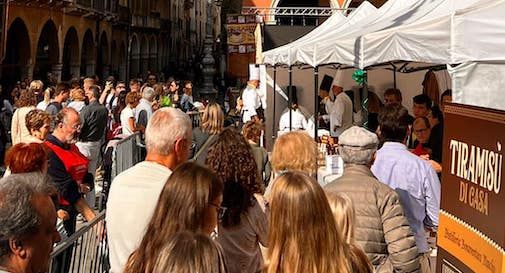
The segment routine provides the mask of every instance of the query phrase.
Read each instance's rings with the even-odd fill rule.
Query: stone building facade
[[[47,80],[48,75],[58,80],[68,80],[75,77],[97,74],[101,78],[114,75],[123,80],[142,74],[146,75],[147,71],[159,72],[170,65],[177,66],[196,58],[202,53],[208,4],[207,0],[8,0],[3,0],[3,24],[0,54],[2,58],[0,77],[5,85],[25,78]]]

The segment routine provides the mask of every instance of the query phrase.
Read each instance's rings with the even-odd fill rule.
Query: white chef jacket
[[[294,110],[291,110],[292,119],[292,127],[291,125],[292,130],[304,130],[308,127],[306,118],[305,117],[298,109]],[[290,130],[289,121],[289,112],[291,111],[287,111],[281,115],[279,123],[279,130],[284,131],[288,131]]]
[[[243,110],[243,122],[244,124],[252,119],[251,118],[251,117],[257,114],[255,110],[261,107],[261,100],[256,89],[255,88],[251,86],[247,86],[243,91],[242,95],[243,107],[242,112]]]
[[[348,96],[343,92],[336,96],[335,101],[334,101],[329,113],[330,119],[330,135],[337,138],[340,134],[353,125],[353,107],[352,102]],[[336,125],[338,127],[334,130]]]

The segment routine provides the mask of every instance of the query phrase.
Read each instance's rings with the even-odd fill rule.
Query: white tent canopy
[[[364,45],[360,44],[361,36],[378,31],[392,28],[425,20],[433,14],[437,14],[440,10],[444,10],[454,5],[455,1],[441,0],[421,0],[408,7],[399,10],[370,22],[365,26],[350,32],[346,32],[345,36],[336,37],[332,43],[321,44],[317,43],[313,48],[313,59],[310,64],[314,66],[329,63],[337,63],[349,65],[357,67],[360,66],[358,60],[360,51],[363,51]],[[397,5],[399,1],[395,1],[392,5]],[[301,61],[308,61],[307,58]]]
[[[453,17],[452,32],[452,40],[453,42],[451,50],[453,63],[459,63],[471,61],[505,61],[505,0],[495,0],[483,5],[476,5],[470,8],[456,12]]]
[[[361,38],[361,48],[359,56],[359,67],[364,68],[373,65],[397,60],[439,64],[444,64],[451,63],[451,55],[450,51],[451,43],[451,15],[458,9],[466,8],[479,1],[476,0],[445,0],[438,8],[433,10],[422,19],[417,22],[411,24],[403,25],[364,35]]]
[[[448,66],[448,70],[451,75],[453,87],[453,102],[501,110],[505,110],[505,98],[502,93],[505,86],[505,53],[503,49],[505,42],[505,0],[497,0],[456,12],[452,17],[452,44],[451,49],[452,61],[461,64],[455,67]]]
[[[275,62],[280,53],[284,52],[288,50],[292,47],[298,46],[328,31],[333,28],[337,25],[339,25],[347,19],[341,12],[336,12],[331,16],[322,24],[305,35],[298,39],[290,43],[276,48],[263,53],[263,62],[269,64],[267,63]]]
[[[377,12],[377,9],[367,1],[365,1],[344,20],[340,21],[333,19],[335,15],[331,17],[320,26],[301,38],[293,42],[283,46],[267,51],[263,53],[263,63],[272,65],[283,64],[291,65],[298,62],[291,57],[297,55],[294,53],[298,48],[307,44],[312,44],[317,40],[325,39],[327,41],[331,40],[331,37],[340,34],[340,31],[356,24],[368,17]]]

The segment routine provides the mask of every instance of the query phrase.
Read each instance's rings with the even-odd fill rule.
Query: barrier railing
[[[136,164],[144,159],[143,150],[143,146],[140,133],[136,133],[123,139],[111,141],[108,147],[112,148],[111,157],[111,162],[108,170],[109,174],[104,176],[103,189],[100,195],[99,210],[102,210],[94,220],[81,226],[78,225],[78,229],[74,234],[60,242],[54,249],[51,255],[51,273],[79,273],[83,272],[100,273],[108,272],[109,268],[107,238],[104,230],[105,226],[105,206],[111,181],[120,173]],[[193,127],[198,127],[200,123],[200,114],[196,112],[189,113]]]
[[[115,177],[115,176],[127,169],[131,167],[142,160],[142,154],[141,150],[143,146],[141,141],[141,137],[140,133],[136,133],[118,141],[115,146],[115,155],[112,173],[111,182]]]
[[[192,123],[192,127],[195,128],[200,126],[200,112],[196,111],[190,111],[186,113],[188,114],[190,118]]]
[[[76,232],[56,246],[51,254],[51,262],[49,272],[56,273],[79,273],[83,272],[90,273],[99,273],[108,272],[109,268],[108,255],[108,249],[106,232],[104,231],[105,225],[105,211],[102,211],[90,222],[81,227]]]
[[[98,196],[98,208],[100,211],[104,209],[107,201],[107,198],[111,183],[118,174],[133,166],[137,163],[143,160],[145,156],[144,149],[140,133],[136,133],[123,139],[109,141],[104,154],[104,159],[102,163],[102,168],[104,172],[102,178],[101,176],[102,189]]]

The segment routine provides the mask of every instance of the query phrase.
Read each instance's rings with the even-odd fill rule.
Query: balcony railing
[[[64,0],[65,3],[67,3],[67,12],[72,13],[76,13],[84,15],[94,15],[98,16],[99,15],[106,16],[117,15],[118,11],[118,0]]]
[[[152,17],[148,16],[143,16],[133,15],[132,18],[132,26],[136,27],[149,28],[160,29],[161,26],[161,22],[159,18]]]

